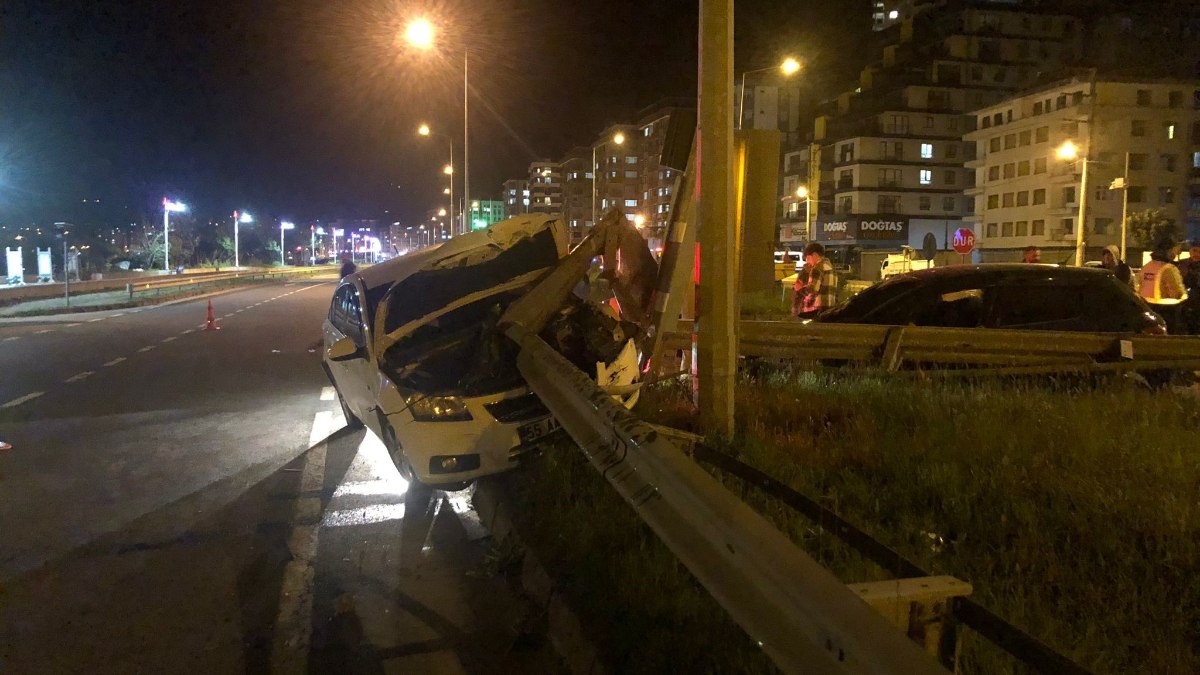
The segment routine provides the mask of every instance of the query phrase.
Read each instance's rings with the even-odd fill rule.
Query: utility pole
[[[1096,85],[1097,71],[1092,68],[1088,98],[1089,102],[1089,110],[1086,120],[1087,128],[1087,137],[1081,177],[1079,203],[1079,211],[1076,235],[1076,266],[1083,266],[1086,255],[1086,243],[1085,234],[1088,191],[1088,166],[1092,155],[1093,133],[1096,104]]]
[[[696,209],[700,247],[700,282],[697,317],[698,331],[697,362],[699,376],[698,403],[702,423],[709,432],[722,436],[730,436],[734,429],[734,388],[736,363],[737,277],[738,242],[735,231],[732,101],[734,0],[700,0],[698,98],[699,147],[696,155],[699,184]]]

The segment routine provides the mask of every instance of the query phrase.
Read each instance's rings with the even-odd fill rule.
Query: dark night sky
[[[414,135],[420,120],[455,135],[455,151],[461,154],[462,43],[471,49],[471,176],[473,197],[496,195],[503,179],[521,176],[535,157],[557,159],[573,145],[585,145],[609,123],[630,120],[635,112],[665,96],[695,96],[697,0],[623,0],[566,2],[549,0],[431,0],[420,3],[371,0],[210,0],[206,2],[10,0],[0,5],[0,224],[70,218],[129,222],[155,210],[164,193],[189,201],[198,214],[216,217],[238,208],[303,221],[316,218],[381,217],[409,222],[439,201],[447,146]],[[828,81],[834,67],[851,76],[861,64],[847,44],[869,33],[869,0],[745,0],[736,4],[737,71],[774,64],[783,53],[799,53]],[[409,17],[425,14],[452,26],[435,55],[398,49],[394,38]],[[102,205],[81,206],[82,200],[97,198]]]

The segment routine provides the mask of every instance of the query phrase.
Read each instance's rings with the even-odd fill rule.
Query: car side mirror
[[[328,360],[336,362],[346,361],[364,357],[363,349],[357,346],[352,339],[345,337],[339,339],[327,349],[326,355]]]

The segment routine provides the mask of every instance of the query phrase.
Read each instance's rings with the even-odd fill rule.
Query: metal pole
[[[168,261],[169,253],[169,240],[168,236],[169,232],[169,210],[164,203],[164,272],[169,272],[169,265]]]
[[[69,283],[70,283],[69,274],[69,269],[67,257],[67,242],[65,234],[63,240],[63,261],[64,283],[65,302],[67,307],[70,306]]]
[[[699,407],[702,422],[709,431],[721,436],[731,435],[734,428],[734,383],[736,351],[736,276],[737,248],[734,207],[732,97],[730,89],[733,59],[733,0],[700,0],[698,97],[699,145],[697,156],[699,182],[697,216],[701,255],[699,298],[697,316],[698,329]]]
[[[448,136],[450,150],[450,164],[451,172],[449,176],[449,218],[452,229],[454,226],[454,193],[453,189],[454,179],[454,158],[452,137]],[[464,224],[464,232],[466,229],[465,222]]]
[[[234,217],[235,235],[234,239],[235,249],[235,269],[240,269],[240,254],[239,247],[240,229],[239,214],[235,210]]]
[[[463,194],[464,206],[462,212],[464,229],[471,228],[470,219],[472,209],[470,200],[469,177],[469,150],[468,117],[469,86],[468,79],[468,61],[469,53],[464,50],[464,171],[464,183]]]
[[[806,227],[805,234],[806,232],[806,244],[812,241],[811,222],[811,191],[805,199],[806,207],[806,217],[805,221]]]
[[[285,231],[281,224],[280,231],[280,239],[281,261],[281,267],[286,266],[284,255],[284,235]]]
[[[737,123],[737,129],[740,130],[743,128],[744,111],[744,100],[746,76],[747,72],[743,72],[741,76],[741,85],[739,99]]]
[[[1086,212],[1088,193],[1088,165],[1091,159],[1095,110],[1096,84],[1096,70],[1092,68],[1089,92],[1089,112],[1085,122],[1088,126],[1087,139],[1087,146],[1084,155],[1080,189],[1081,193],[1076,236],[1076,266],[1083,266],[1086,250],[1086,244],[1084,231],[1086,224]]]
[[[591,223],[594,228],[597,222],[596,203],[597,189],[598,171],[596,163],[596,147],[594,144],[592,155],[592,185],[591,208]]]
[[[316,256],[315,251],[315,225],[310,225],[310,265],[315,265],[315,260]]]
[[[1122,261],[1126,261],[1127,219],[1129,179],[1129,173],[1130,153],[1126,152],[1123,178],[1124,184],[1123,189],[1121,229],[1120,255]]]

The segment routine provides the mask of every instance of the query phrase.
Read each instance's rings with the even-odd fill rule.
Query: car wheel
[[[362,429],[363,425],[362,421],[355,415],[348,406],[339,390],[338,393],[338,400],[346,422],[346,428],[352,430]]]
[[[383,431],[383,442],[389,455],[401,476],[411,484],[422,484],[417,478],[410,461],[400,445],[393,429],[385,420],[380,420]]]

